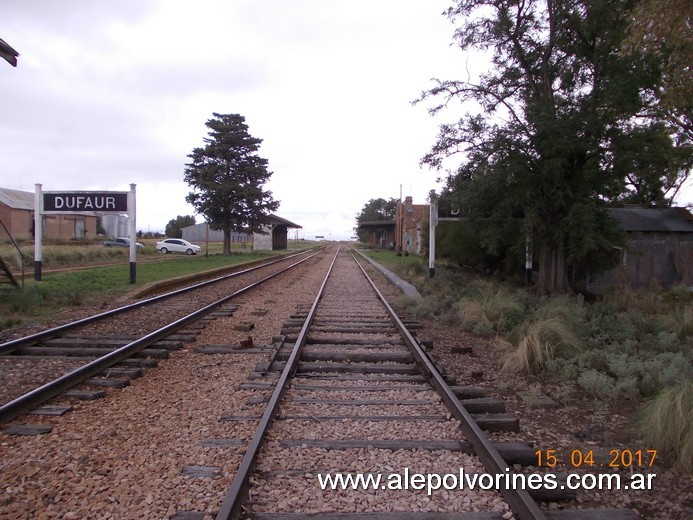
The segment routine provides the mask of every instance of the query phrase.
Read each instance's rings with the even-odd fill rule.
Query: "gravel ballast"
[[[257,364],[267,360],[267,354],[246,353],[205,355],[193,352],[197,345],[234,345],[252,335],[254,345],[270,345],[298,304],[309,305],[330,257],[242,296],[233,316],[216,318],[196,339],[123,390],[109,390],[108,398],[95,402],[73,402],[74,410],[62,417],[22,417],[12,424],[44,423],[54,427],[50,434],[39,436],[0,436],[0,519],[168,519],[180,511],[208,512],[212,519],[244,454],[244,444],[223,446],[204,444],[209,439],[230,439],[245,442],[252,436],[258,420],[219,421],[222,416],[254,416],[263,413],[264,404],[248,405],[249,399],[270,393],[238,389]],[[460,470],[484,472],[474,457],[459,453],[391,451],[363,447],[348,452],[352,462],[345,467],[329,450],[307,448],[306,459],[297,458],[292,450],[277,446],[278,439],[332,438],[329,421],[283,421],[263,450],[272,452],[258,466],[259,473],[284,472],[279,487],[271,489],[260,475],[252,496],[258,510],[307,511],[399,511],[418,510],[457,511],[478,508],[497,511],[512,519],[499,495],[492,492],[475,497],[463,492],[412,495],[391,491],[376,493],[318,491],[316,471],[400,473],[405,467],[423,473],[456,473]],[[437,363],[463,384],[476,384],[489,388],[490,396],[506,398],[508,411],[521,416],[521,432],[494,434],[494,439],[531,441],[545,449],[636,447],[625,442],[579,439],[576,435],[590,421],[586,410],[562,407],[547,410],[528,407],[522,397],[531,385],[521,378],[497,373],[497,354],[484,342],[463,333],[453,325],[427,322],[418,337],[432,339]],[[693,491],[690,475],[682,475],[658,466],[655,491],[579,492],[578,499],[556,507],[627,507],[639,510],[643,518],[681,520],[691,518]],[[424,435],[417,431],[417,423],[358,423],[359,430],[343,431],[343,438],[381,437],[394,429],[407,428],[406,437],[452,439],[456,433],[456,421],[447,420]],[[441,404],[401,406],[397,414],[446,415]],[[321,405],[283,405],[280,414],[323,415]],[[400,297],[398,289],[372,270],[382,291],[394,302]],[[367,405],[360,410],[365,415],[379,415],[393,411]],[[473,345],[472,356],[452,353],[458,344]],[[407,392],[406,399],[429,399],[428,392]],[[338,383],[345,385],[393,385],[387,381]],[[291,390],[290,397],[312,397],[312,392]],[[323,384],[308,375],[295,384]],[[251,322],[254,326],[250,332],[235,329],[236,325]],[[615,415],[611,428],[618,429],[626,420]],[[355,407],[342,407],[343,414],[353,414]],[[349,395],[335,390],[334,399]],[[358,398],[376,398],[364,392]]]

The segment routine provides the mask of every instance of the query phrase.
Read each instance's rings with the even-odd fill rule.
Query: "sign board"
[[[107,212],[128,213],[128,192],[43,192],[43,212],[75,212],[79,211],[100,212]]]
[[[130,283],[134,284],[136,280],[136,203],[135,184],[130,184],[130,192],[116,192],[112,191],[98,192],[91,191],[57,192],[53,191],[43,192],[41,184],[35,184],[34,206],[35,210],[34,227],[34,277],[37,282],[42,280],[42,254],[43,222],[45,213],[69,213],[89,212],[98,213],[127,213],[129,222],[130,252]]]

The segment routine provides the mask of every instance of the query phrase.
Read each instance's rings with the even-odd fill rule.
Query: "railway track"
[[[0,406],[0,425],[29,412],[38,415],[61,415],[71,410],[69,405],[42,405],[58,395],[74,399],[97,399],[105,396],[105,388],[123,388],[129,384],[129,380],[141,376],[144,369],[156,367],[157,360],[167,358],[170,352],[181,348],[185,342],[192,341],[206,321],[234,313],[234,306],[229,303],[243,293],[312,258],[320,252],[311,251],[295,254],[198,283],[30,335],[0,344],[0,369],[9,370],[17,366],[30,367],[42,376],[30,378],[27,383],[20,394],[8,394],[4,396],[5,403]],[[4,429],[4,433],[33,434],[47,433],[51,428],[43,425],[31,426],[21,425]],[[79,384],[83,389],[75,389]]]
[[[517,418],[504,413],[502,401],[485,397],[483,389],[441,376],[416,334],[417,322],[393,317],[389,305],[383,303],[351,256],[344,250],[335,256],[330,276],[320,283],[318,275],[330,261],[325,254],[271,283],[255,285],[245,298],[233,301],[233,316],[218,314],[198,326],[203,331],[149,376],[95,408],[87,406],[50,423],[59,427],[51,435],[39,437],[3,436],[0,448],[5,493],[0,495],[0,516],[38,513],[65,518],[171,518],[177,520],[205,520],[243,517],[292,520],[308,517],[342,519],[387,519],[480,520],[522,518],[630,520],[639,516],[627,509],[551,511],[536,502],[575,496],[547,488],[531,495],[507,491],[433,488],[431,494],[407,477],[418,475],[432,479],[464,473],[469,477],[538,471],[524,466],[537,463],[534,448],[525,444],[488,443],[483,431],[517,431]],[[268,347],[240,349],[233,343],[240,336],[228,328],[241,318],[252,320],[267,310],[272,318],[257,327],[282,333]],[[399,480],[401,489],[322,489],[320,479],[337,474]],[[307,292],[323,291],[315,301]]]
[[[260,364],[239,389],[256,391],[258,395],[248,400],[248,406],[265,406],[262,414],[221,417],[223,421],[258,422],[216,519],[245,518],[284,520],[303,518],[311,514],[322,518],[489,519],[639,518],[633,511],[618,509],[546,511],[535,501],[571,498],[570,493],[538,488],[533,496],[511,482],[517,482],[515,467],[536,464],[535,449],[521,443],[491,443],[481,430],[517,430],[517,419],[504,413],[502,402],[484,397],[482,389],[446,381],[412,332],[417,324],[400,320],[353,257],[343,250],[336,255],[318,296],[309,308],[301,308],[284,324],[283,337],[268,362]],[[378,485],[357,489],[331,488],[328,481],[337,475],[378,480]],[[472,479],[483,474],[501,484],[486,490],[461,489],[464,472]],[[208,446],[238,446],[239,439],[206,439]],[[179,511],[175,519],[196,518],[194,512]],[[450,481],[459,476],[454,487]],[[408,480],[415,474],[419,481]]]

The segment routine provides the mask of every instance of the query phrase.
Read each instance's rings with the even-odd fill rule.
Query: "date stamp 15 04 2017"
[[[610,449],[607,456],[602,455],[598,456],[591,449],[575,449],[563,452],[555,449],[536,450],[537,466],[551,468],[561,467],[590,469],[591,468],[652,468],[657,455],[657,450],[651,449],[644,450],[616,449]]]

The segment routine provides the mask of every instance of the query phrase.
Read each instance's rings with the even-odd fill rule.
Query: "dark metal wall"
[[[287,226],[281,225],[276,225],[272,232],[272,250],[283,250],[288,248],[288,230]]]

